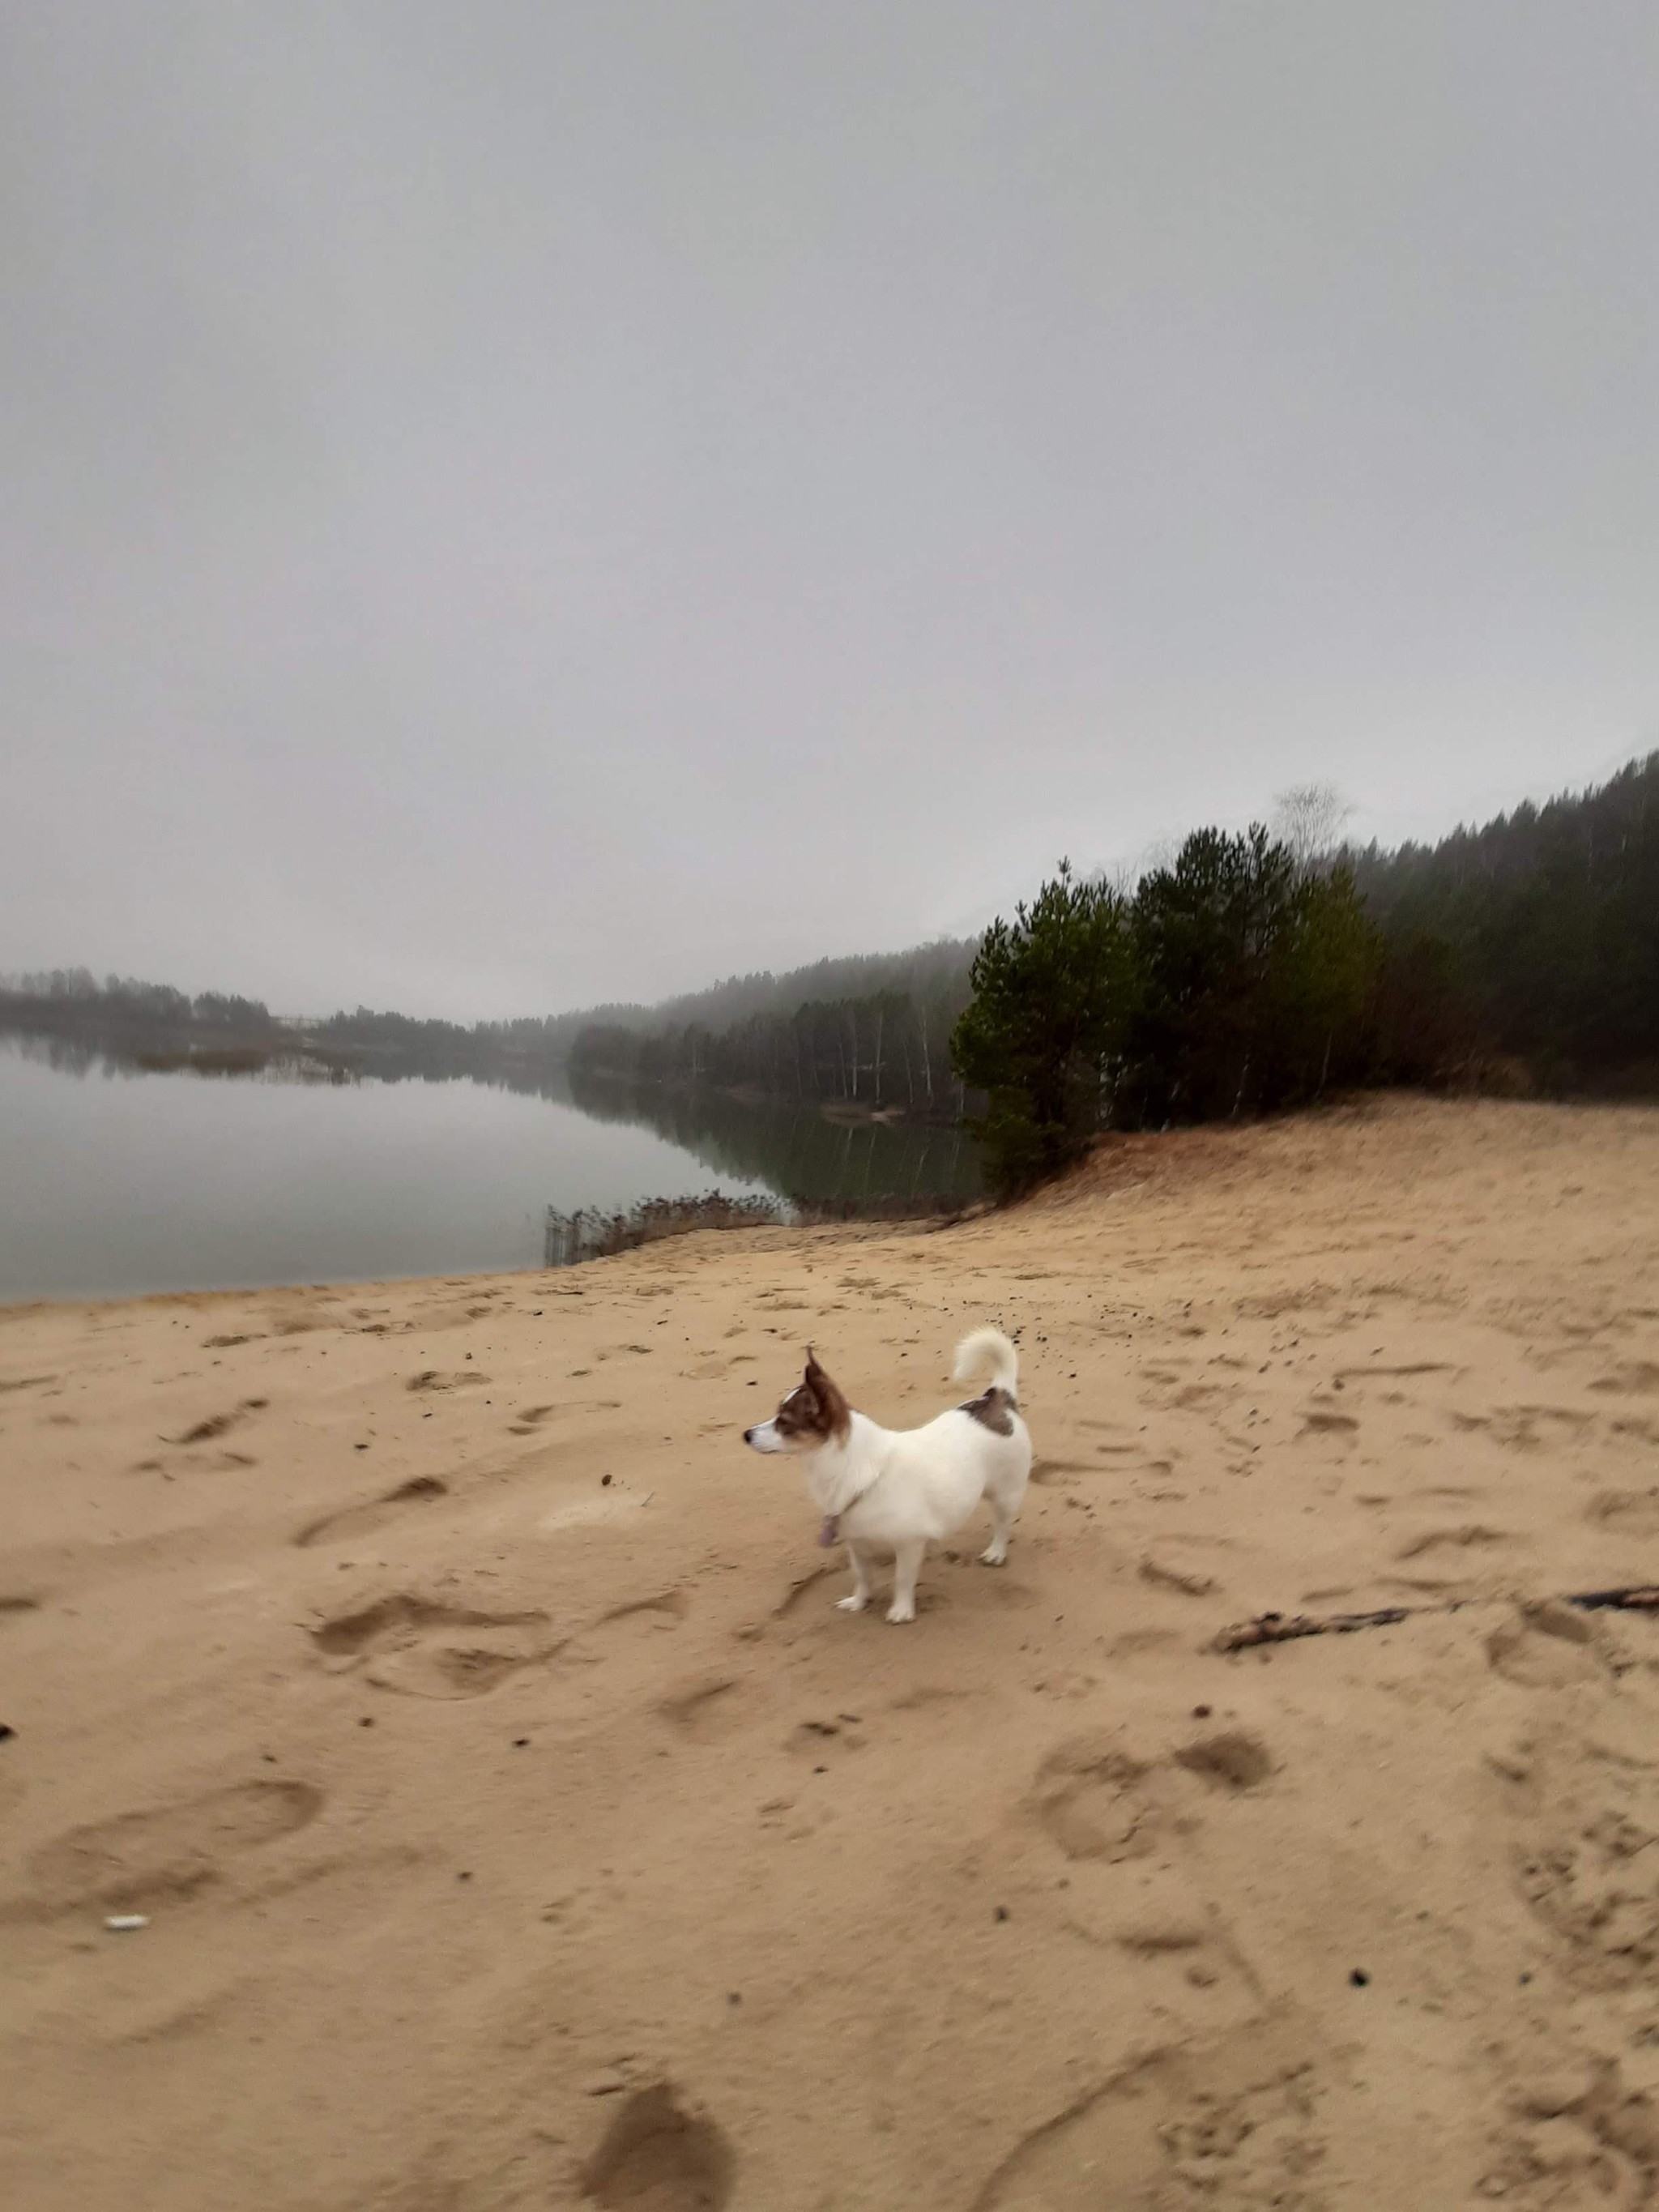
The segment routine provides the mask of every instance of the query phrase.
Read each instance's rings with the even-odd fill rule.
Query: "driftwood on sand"
[[[1267,1613],[1220,1631],[1212,1642],[1214,1650],[1225,1652],[1329,1634],[1343,1635],[1395,1625],[1415,1615],[1455,1612],[1474,1601],[1464,1600],[1413,1607],[1390,1607],[1364,1612],[1324,1615]],[[1568,1595],[1557,1601],[1583,1610],[1621,1610],[1659,1613],[1659,1586],[1642,1585]]]

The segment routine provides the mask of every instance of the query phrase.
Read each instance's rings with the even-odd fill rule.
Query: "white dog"
[[[958,1346],[953,1375],[961,1382],[988,1370],[992,1381],[982,1395],[917,1429],[892,1433],[852,1408],[809,1348],[804,1380],[783,1400],[773,1420],[745,1431],[744,1441],[757,1450],[805,1457],[807,1485],[823,1516],[818,1542],[826,1547],[845,1540],[855,1580],[853,1594],[838,1601],[841,1609],[860,1613],[869,1602],[871,1564],[877,1554],[892,1553],[895,1562],[894,1595],[886,1619],[896,1625],[915,1620],[915,1586],[927,1540],[948,1537],[968,1520],[983,1496],[991,1506],[994,1534],[981,1559],[990,1565],[1005,1564],[1012,1526],[1023,1502],[1031,1463],[1031,1444],[1017,1400],[1018,1358],[1014,1346],[999,1329],[986,1327],[971,1333]]]

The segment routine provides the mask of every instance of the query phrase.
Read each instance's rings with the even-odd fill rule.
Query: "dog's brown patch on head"
[[[811,1386],[804,1382],[782,1399],[775,1418],[775,1426],[780,1436],[790,1439],[824,1439],[830,1431],[821,1403]]]
[[[845,1437],[850,1426],[850,1409],[837,1386],[817,1361],[809,1346],[804,1381],[782,1401],[775,1419],[779,1435],[788,1440],[818,1443]]]
[[[959,1409],[995,1433],[1010,1437],[1013,1432],[1013,1413],[1016,1401],[1010,1393],[994,1384],[976,1399],[963,1403]]]
[[[850,1431],[851,1408],[838,1387],[817,1362],[810,1345],[807,1349],[806,1380],[817,1400],[828,1425],[828,1434],[843,1442]]]

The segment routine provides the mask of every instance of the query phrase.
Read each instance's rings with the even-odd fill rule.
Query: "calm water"
[[[629,1205],[641,1198],[757,1189],[819,1198],[938,1192],[968,1197],[978,1186],[972,1146],[954,1131],[834,1127],[813,1112],[610,1094],[584,1100],[454,1079],[315,1084],[268,1073],[238,1078],[146,1073],[98,1058],[82,1071],[50,1064],[37,1047],[0,1036],[0,1301],[514,1268],[540,1264],[544,1208]]]

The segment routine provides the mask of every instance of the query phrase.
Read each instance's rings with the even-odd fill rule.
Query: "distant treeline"
[[[808,1004],[914,996],[931,1026],[927,1054],[937,1084],[950,1087],[948,1067],[941,1073],[942,1042],[966,1000],[974,942],[947,940],[901,952],[828,958],[786,972],[757,971],[655,1004],[612,1003],[558,1015],[463,1025],[358,1008],[301,1026],[319,1046],[348,1053],[396,1055],[469,1066],[582,1065],[634,1079],[726,1081],[772,1087],[755,1053],[733,1044],[722,1062],[734,1068],[740,1060],[752,1072],[717,1076],[704,1062],[699,1043],[694,1076],[690,1054],[658,1048],[674,1036],[724,1038],[758,1021],[791,1017]],[[638,1062],[627,1038],[649,1046]],[[584,1042],[590,1035],[609,1040],[603,1048]]]
[[[1509,1057],[1540,1088],[1601,1087],[1634,1081],[1659,1087],[1659,751],[1625,767],[1605,785],[1536,807],[1528,803],[1476,830],[1460,829],[1432,847],[1410,844],[1388,854],[1373,846],[1343,856],[1387,951],[1377,1021],[1389,1073],[1431,1078],[1456,1072],[1459,1065]]]
[[[262,1000],[214,992],[191,996],[170,986],[111,975],[100,981],[84,968],[0,978],[0,1030],[91,1041],[163,1062],[193,1061],[231,1049],[258,1054],[306,1054],[331,1066],[488,1077],[514,1070],[562,1066],[589,1013],[465,1025],[361,1007],[315,1020],[276,1017]]]
[[[53,1038],[116,1039],[126,1049],[199,1061],[216,1048],[307,1052],[331,1069],[451,1074],[534,1085],[563,1068],[592,1101],[610,1085],[643,1098],[721,1090],[815,1109],[826,1104],[945,1121],[981,1107],[999,1051],[1017,1049],[1031,1068],[1058,1053],[1066,1064],[1064,1112],[1051,1097],[1038,1118],[1076,1127],[1154,1123],[1285,1105],[1342,1082],[1485,1083],[1549,1090],[1659,1090],[1659,753],[1584,793],[1516,810],[1429,846],[1325,851],[1208,830],[1194,833],[1172,866],[1148,872],[1132,892],[1072,881],[1044,887],[1022,924],[999,925],[977,942],[945,940],[900,953],[827,959],[784,974],[753,973],[654,1006],[617,1004],[546,1018],[465,1025],[360,1008],[311,1022],[274,1017],[262,1001],[67,970],[0,980],[0,1027]],[[1002,963],[1000,1041],[985,1029],[987,962]]]
[[[963,1089],[950,1060],[949,1037],[969,998],[972,947],[952,945],[909,956],[918,968],[911,989],[886,989],[838,999],[817,998],[775,1011],[756,1011],[720,1030],[696,1019],[645,1032],[614,1024],[592,1024],[576,1038],[570,1058],[572,1080],[606,1077],[638,1085],[712,1085],[799,1102],[835,1102],[877,1112],[896,1105],[915,1117],[957,1119],[962,1110]]]
[[[946,939],[895,952],[830,957],[785,972],[758,971],[725,980],[704,990],[653,1005],[597,1010],[576,1019],[660,1033],[696,1028],[705,1032],[720,1032],[757,1016],[789,1016],[810,1004],[836,1005],[899,995],[925,1001],[966,1002],[967,976],[977,940]]]
[[[616,1002],[552,1016],[463,1024],[362,1006],[315,1019],[273,1015],[263,1000],[216,994],[192,997],[169,986],[110,975],[101,981],[83,968],[0,978],[0,1029],[104,1040],[171,1057],[232,1045],[307,1051],[324,1061],[350,1066],[495,1076],[564,1066],[580,1057],[574,1049],[586,1031],[641,1038],[686,1030],[705,1036],[811,1002],[913,994],[921,1011],[920,1099],[945,1097],[953,1087],[944,1041],[965,1000],[973,943],[943,941],[912,951],[826,959],[784,974],[759,971],[654,1005]],[[626,1050],[612,1047],[604,1057],[619,1074],[635,1073]],[[882,1097],[891,1102],[884,1041]],[[871,1074],[860,1066],[860,1097],[870,1096]],[[756,1073],[731,1078],[735,1083],[762,1080]]]
[[[0,978],[0,1024],[40,1030],[100,1027],[109,1032],[142,1031],[181,1036],[193,1035],[252,1039],[276,1034],[280,1028],[263,1002],[238,995],[208,993],[192,997],[170,986],[109,975],[101,983],[84,967]]]

